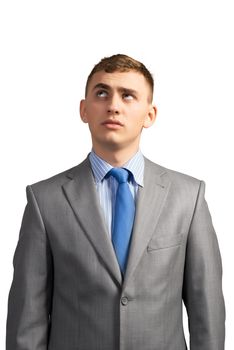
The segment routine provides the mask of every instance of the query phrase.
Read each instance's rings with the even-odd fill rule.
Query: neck
[[[124,149],[114,150],[103,150],[98,148],[93,145],[93,150],[97,156],[98,156],[114,167],[120,167],[122,166],[130,159],[136,154],[139,149],[139,147],[138,147],[135,149],[128,150]]]

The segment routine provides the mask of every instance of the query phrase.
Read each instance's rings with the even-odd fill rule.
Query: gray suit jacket
[[[9,297],[6,342],[8,350],[186,350],[182,321],[182,300],[188,312],[191,350],[224,350],[224,335],[225,313],[221,282],[222,276],[221,260],[216,236],[207,204],[204,198],[205,183],[194,178],[162,167],[145,159],[144,187],[139,189],[137,203],[136,214],[126,274],[123,280],[101,211],[89,159],[69,170],[27,187],[27,203],[23,217],[19,240],[14,257],[14,275]]]

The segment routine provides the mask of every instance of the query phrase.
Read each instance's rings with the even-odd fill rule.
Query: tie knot
[[[108,172],[108,176],[113,176],[117,180],[119,184],[122,183],[123,183],[127,182],[130,174],[129,174],[128,170],[127,170],[123,168],[113,168]]]

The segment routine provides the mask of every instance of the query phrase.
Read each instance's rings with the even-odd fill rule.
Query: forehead
[[[144,76],[138,72],[132,71],[125,72],[121,72],[115,71],[117,72],[108,73],[104,71],[100,71],[95,73],[92,77],[90,81],[88,90],[90,91],[94,89],[97,84],[104,84],[108,85],[111,89],[115,89],[122,88],[135,90],[141,94],[144,92],[147,94],[149,93],[150,89],[149,85]]]

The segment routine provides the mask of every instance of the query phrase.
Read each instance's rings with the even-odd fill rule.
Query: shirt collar
[[[139,185],[142,187],[144,186],[144,159],[143,155],[139,149],[138,152],[121,167],[128,169],[133,175],[134,181]],[[108,171],[112,169],[114,167],[111,165],[103,159],[96,155],[96,153],[92,150],[89,155],[89,158],[94,175],[96,183],[101,182],[104,178]]]

